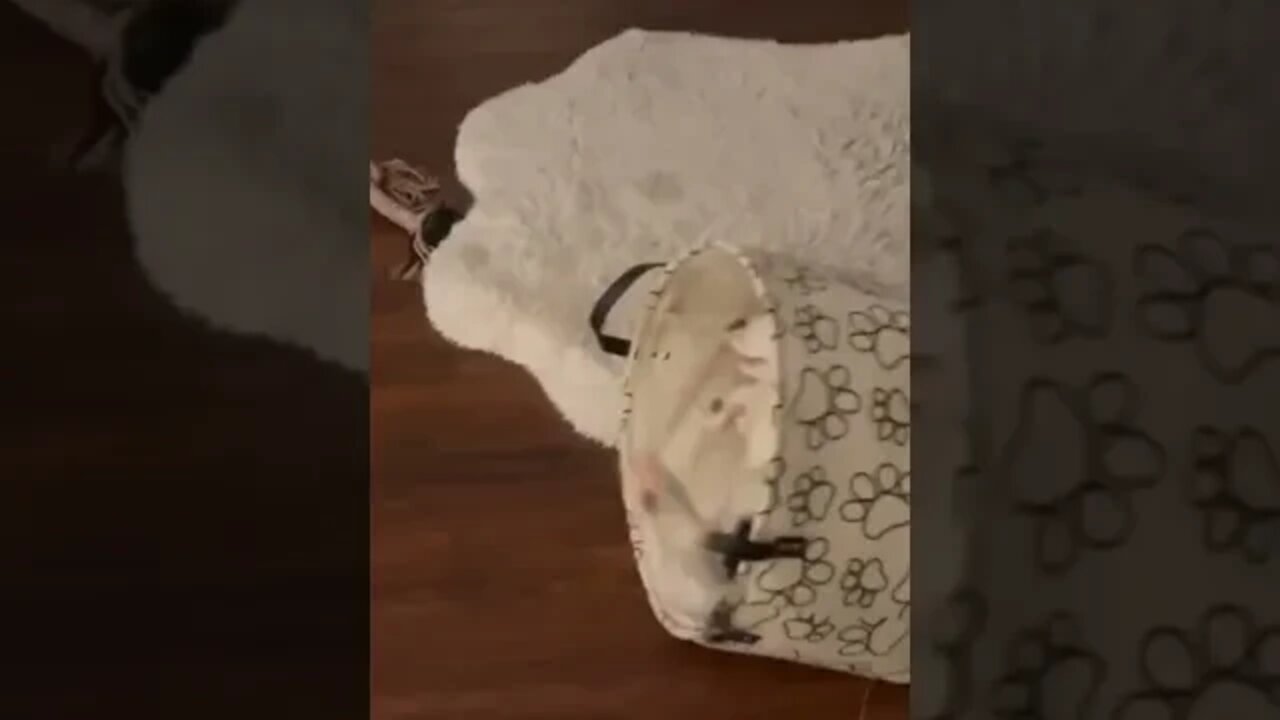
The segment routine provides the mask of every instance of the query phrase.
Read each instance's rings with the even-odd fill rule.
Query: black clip
[[[733,643],[738,644],[753,645],[761,639],[759,635],[735,627],[732,623],[732,615],[735,608],[724,601],[716,606],[709,618],[705,638],[707,642],[715,644]]]
[[[731,579],[735,577],[740,563],[780,558],[803,558],[807,545],[807,539],[797,536],[786,536],[765,542],[750,539],[751,521],[744,518],[738,522],[732,534],[713,532],[708,534],[704,542],[707,549],[723,555],[726,572]]]
[[[411,238],[411,257],[394,273],[398,280],[412,281],[418,280],[428,261],[432,252],[447,238],[453,226],[463,218],[462,213],[448,206],[441,205],[423,215],[418,230]]]

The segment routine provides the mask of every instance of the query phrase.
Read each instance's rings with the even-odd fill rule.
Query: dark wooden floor
[[[704,650],[666,637],[648,610],[631,563],[611,453],[573,435],[525,372],[495,358],[452,348],[426,325],[417,288],[388,282],[378,275],[373,287],[372,462],[372,653],[373,716],[379,720],[438,719],[530,720],[859,718],[868,687],[846,676]],[[554,74],[585,49],[630,26],[809,41],[871,36],[906,28],[906,3],[897,0],[765,1],[511,0],[377,0],[374,19],[374,157],[400,156],[427,165],[451,182],[453,135],[466,110],[495,93]],[[872,689],[864,719],[905,718],[906,689],[882,684]],[[383,269],[402,258],[403,240],[384,224],[374,223],[374,267]],[[455,203],[466,200],[454,183],[448,189]]]
[[[117,182],[109,176],[76,177],[49,169],[51,148],[84,128],[94,85],[86,60],[0,1],[0,84],[5,96],[0,133],[0,164],[7,180],[0,194],[0,414],[0,642],[6,689],[0,693],[0,717],[28,720],[127,718],[358,718],[367,710],[367,646],[367,546],[368,388],[362,379],[325,366],[299,351],[214,332],[176,312],[149,288],[133,260]]]

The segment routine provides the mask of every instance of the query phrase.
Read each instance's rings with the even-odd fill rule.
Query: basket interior
[[[706,420],[710,407],[724,399],[737,383],[732,352],[728,351],[729,327],[736,322],[766,313],[767,307],[748,268],[728,249],[712,248],[689,256],[670,276],[640,332],[633,355],[629,387],[631,402],[629,418],[621,445],[624,461],[638,453],[656,453],[683,487],[697,514],[712,522],[728,512],[733,487],[740,485],[749,471],[745,462],[746,444],[741,434],[731,427],[710,429]],[[624,486],[624,493],[636,490]]]

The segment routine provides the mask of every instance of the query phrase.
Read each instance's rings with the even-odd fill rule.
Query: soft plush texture
[[[434,255],[423,280],[429,319],[442,334],[460,346],[493,352],[528,368],[576,430],[603,443],[612,443],[618,426],[622,361],[599,352],[586,320],[595,298],[615,277],[637,262],[671,260],[706,237],[783,251],[812,263],[836,267],[849,278],[888,294],[905,295],[909,252],[909,48],[905,37],[809,46],[631,30],[589,51],[562,73],[546,81],[513,89],[476,107],[461,124],[455,153],[459,178],[475,196],[475,207]],[[633,329],[643,285],[616,309],[609,331],[625,335]]]
[[[139,130],[126,149],[125,182],[130,223],[136,237],[136,255],[151,282],[181,308],[225,330],[271,338],[310,350],[321,358],[361,372],[368,370],[368,222],[365,142],[332,142],[335,137],[368,138],[367,103],[351,94],[351,88],[367,86],[367,10],[351,0],[256,0],[243,3],[225,27],[199,44],[189,64],[143,112]]]

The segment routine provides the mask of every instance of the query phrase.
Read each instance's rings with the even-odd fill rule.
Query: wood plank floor
[[[452,348],[428,327],[417,288],[384,280],[385,269],[402,259],[404,241],[384,223],[374,225],[373,368],[371,389],[373,714],[377,720],[443,719],[528,720],[859,718],[869,687],[847,676],[705,650],[668,638],[650,615],[631,563],[611,453],[573,435],[526,372],[495,358]],[[467,201],[451,177],[454,133],[466,110],[499,91],[554,74],[582,51],[625,28],[678,29],[805,42],[871,36],[905,28],[905,1],[773,2],[718,0],[654,1],[378,0],[374,16],[374,157],[402,156],[442,174],[453,202]],[[905,718],[906,690],[879,684],[871,689],[865,720]]]
[[[363,379],[325,366],[301,351],[216,332],[176,311],[149,286],[134,260],[117,181],[109,175],[74,176],[51,168],[51,149],[84,128],[96,80],[86,59],[0,1],[0,86],[7,88],[0,156],[8,181],[0,197],[4,250],[0,255],[0,407],[6,419],[0,438],[0,601],[6,680],[0,699],[0,717],[29,720],[89,718],[358,718],[367,711],[367,654],[367,598],[368,388]]]

